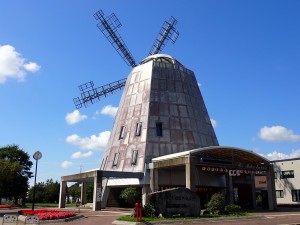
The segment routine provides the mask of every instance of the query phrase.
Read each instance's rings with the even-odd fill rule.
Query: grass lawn
[[[58,208],[58,203],[34,203],[35,207],[45,207]],[[76,205],[76,203],[70,203],[66,204],[66,207],[75,207]],[[32,203],[26,203],[25,206],[26,208],[30,208],[32,207]]]
[[[220,215],[212,214],[204,215],[197,217],[176,217],[170,218],[152,217],[144,217],[143,216],[142,221],[148,222],[146,221],[152,221],[169,220],[189,220],[193,219],[210,218],[227,217],[233,217],[248,216],[252,216],[252,214],[248,213],[240,213],[238,214],[232,214]],[[130,215],[126,215],[118,218],[117,220],[123,221],[136,222],[136,218],[134,217],[128,216]]]

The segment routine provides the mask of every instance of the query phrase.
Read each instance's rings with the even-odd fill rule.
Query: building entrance
[[[244,209],[252,209],[253,207],[252,187],[251,184],[236,184],[238,185],[234,185],[233,192],[234,192],[233,196],[234,204],[236,204],[240,206]]]

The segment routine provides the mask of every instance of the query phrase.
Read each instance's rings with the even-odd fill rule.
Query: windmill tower
[[[163,48],[168,40],[175,42],[179,34],[175,28],[177,22],[172,16],[169,21],[164,23],[154,44],[150,51],[149,56],[143,60],[138,66],[117,31],[121,24],[114,14],[106,18],[101,10],[94,15],[99,22],[98,27],[129,66],[134,67],[127,78],[96,88],[92,81],[79,86],[81,96],[73,100],[77,109],[94,103],[118,90],[124,89],[109,141],[101,165],[101,170],[109,170],[129,172],[145,172],[145,177],[141,180],[132,182],[128,180],[127,185],[140,185],[149,186],[149,179],[146,169],[152,158],[202,147],[217,146],[218,142],[197,82],[193,71],[186,68],[172,56],[164,54],[158,54]]]

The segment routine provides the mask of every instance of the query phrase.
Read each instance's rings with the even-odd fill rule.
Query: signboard
[[[101,202],[101,191],[102,193],[101,183],[99,183],[97,184],[96,193],[96,202]]]
[[[255,187],[258,188],[267,188],[267,177],[265,176],[255,176]]]
[[[201,166],[201,171],[219,173],[226,173],[230,175],[228,176],[239,176],[243,174],[251,174],[262,175],[266,173],[266,171],[257,170],[241,169],[233,169],[220,167],[208,166]]]
[[[290,178],[294,178],[294,171],[293,170],[290,170],[286,171],[281,171],[280,178],[283,179]]]

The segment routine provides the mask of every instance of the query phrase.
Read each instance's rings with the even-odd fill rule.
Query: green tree
[[[20,149],[18,145],[9,145],[1,148],[0,149],[1,171],[0,180],[0,197],[12,199],[16,205],[19,199],[21,198],[23,199],[22,203],[25,204],[25,200],[28,189],[29,188],[28,181],[32,176],[32,172],[30,170],[33,163],[30,160],[30,156],[24,150]]]
[[[60,185],[57,180],[54,183],[53,179],[49,179],[45,181],[47,182],[46,183],[42,182],[38,182],[35,186],[35,202],[44,203],[53,203],[58,202],[59,198]],[[29,189],[28,196],[28,201],[30,201],[31,202],[33,198],[34,187],[32,187]]]
[[[130,204],[132,206],[133,206],[139,194],[136,188],[128,187],[130,188],[126,188],[121,192],[120,197]]]
[[[86,190],[87,198],[87,202],[93,202],[93,196],[94,184],[92,183],[86,183]]]
[[[36,184],[34,188],[34,186],[29,189],[28,196],[28,201],[32,202],[33,198],[33,192],[35,192],[35,198],[34,202],[43,203],[45,203],[45,183],[43,182],[39,182],[37,183]]]
[[[67,188],[67,197],[69,202],[69,199],[71,196],[74,202],[76,198],[80,198],[81,194],[81,190],[80,183],[78,183],[78,182]],[[92,183],[86,183],[86,201],[88,202],[92,202],[93,200],[93,196],[94,184]]]
[[[19,163],[15,162],[10,162],[9,160],[1,159],[0,160],[0,201],[2,197],[10,199],[12,199],[14,194],[14,187],[13,187],[22,170],[22,166]]]
[[[45,188],[45,196],[44,201],[48,203],[54,203],[58,202],[59,199],[60,185],[58,182],[59,181],[53,182],[53,179],[49,179],[46,181]]]
[[[71,196],[74,202],[75,200],[75,199],[80,197],[81,193],[81,188],[79,187],[79,183],[77,183],[73,185],[69,187],[68,186],[67,193],[70,198]]]

